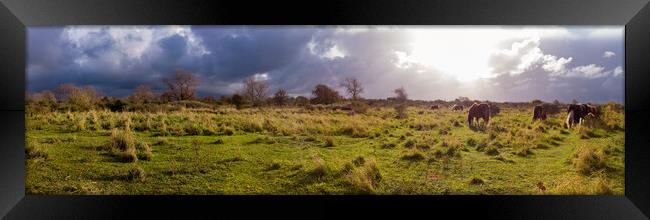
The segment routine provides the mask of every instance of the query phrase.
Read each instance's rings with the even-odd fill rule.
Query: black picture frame
[[[438,216],[442,213],[449,214],[455,218],[476,215],[489,218],[614,219],[647,219],[650,213],[650,152],[647,146],[650,141],[650,129],[646,129],[650,116],[650,80],[650,7],[647,0],[537,0],[533,1],[513,0],[478,0],[344,1],[340,0],[291,2],[287,1],[232,1],[92,0],[0,0],[0,215],[8,219],[71,218],[131,218],[160,216],[190,218],[195,216],[220,217],[241,217],[251,215],[269,215],[306,217],[330,215],[343,211],[365,216],[376,215],[382,216],[391,211],[402,219],[413,215]],[[25,195],[25,161],[24,156],[25,124],[25,93],[26,27],[46,25],[142,25],[165,24],[192,25],[451,25],[625,25],[625,99],[626,105],[625,196],[47,196]]]

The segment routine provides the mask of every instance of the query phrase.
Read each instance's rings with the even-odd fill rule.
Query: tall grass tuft
[[[116,156],[123,161],[128,162],[135,162],[138,160],[136,148],[136,141],[134,135],[130,131],[126,130],[113,129],[111,133],[111,141],[109,146],[115,156]]]
[[[602,149],[597,149],[592,147],[582,146],[577,149],[573,156],[573,166],[581,173],[585,175],[590,175],[595,172],[606,168],[605,155]]]
[[[382,176],[378,167],[374,160],[368,160],[363,163],[359,163],[356,159],[352,164],[357,167],[349,171],[345,176],[345,180],[352,186],[354,190],[360,193],[371,193],[375,192],[377,186],[381,180]]]

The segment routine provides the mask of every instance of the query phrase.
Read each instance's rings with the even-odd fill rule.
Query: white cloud
[[[500,50],[494,53],[490,59],[490,64],[493,69],[492,73],[495,75],[500,75],[505,74],[516,75],[541,65],[542,69],[553,74],[558,74],[566,72],[566,66],[574,59],[571,57],[565,58],[543,53],[539,46],[540,46],[540,38],[530,38],[522,41],[513,43],[510,49]]]
[[[572,57],[566,58],[562,57],[558,58],[556,56],[550,55],[544,55],[543,60],[542,68],[547,71],[555,73],[562,72],[566,71],[566,67],[573,59]]]
[[[606,27],[593,29],[587,36],[589,38],[617,38],[622,39],[624,35],[624,27],[622,26],[620,27]]]
[[[614,76],[619,76],[623,74],[623,70],[621,66],[617,66],[619,67],[616,67],[613,71]]]
[[[615,56],[616,54],[614,52],[610,51],[606,51],[603,53],[603,57],[606,58],[610,58]]]
[[[253,75],[254,80],[258,81],[260,80],[264,81],[270,79],[270,76],[269,78],[268,73],[257,73]]]

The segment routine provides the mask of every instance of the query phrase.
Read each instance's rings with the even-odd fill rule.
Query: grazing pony
[[[437,105],[434,105],[430,106],[431,111],[432,110],[436,110],[439,109],[439,106]]]
[[[462,105],[453,105],[452,107],[452,111],[463,111],[464,109]]]
[[[547,113],[545,109],[542,105],[535,105],[534,108],[533,121],[538,120],[546,120],[547,116]]]
[[[592,112],[596,112],[596,108],[592,106],[584,104],[569,104],[568,108],[567,109],[568,114],[566,122],[567,128],[571,128],[573,125],[578,124],[582,124],[583,119],[590,113],[594,115],[595,116],[596,115]]]
[[[476,123],[478,123],[478,120],[482,118],[485,122],[486,126],[487,125],[489,124],[490,114],[490,108],[489,104],[483,103],[477,104],[479,103],[474,103],[473,105],[469,107],[468,114],[468,122],[469,126],[473,126],[475,120],[476,118]]]

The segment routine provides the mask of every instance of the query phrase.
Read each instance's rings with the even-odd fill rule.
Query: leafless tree
[[[252,102],[254,106],[259,106],[263,103],[267,96],[268,90],[268,85],[265,80],[257,80],[252,76],[243,79],[244,87],[242,93],[245,98]]]
[[[274,95],[273,100],[274,104],[281,106],[286,105],[289,100],[289,97],[285,89],[279,88],[277,91]]]
[[[166,99],[177,100],[188,100],[195,99],[195,90],[199,83],[198,79],[191,73],[181,70],[177,70],[173,76],[163,78],[162,80],[166,85],[168,89],[163,95]]]
[[[45,91],[28,94],[28,102],[35,103],[56,103],[57,101],[55,96],[54,93],[48,90]]]
[[[357,100],[360,98],[360,94],[363,93],[364,88],[362,87],[361,82],[357,79],[353,77],[349,77],[344,79],[341,83],[342,86],[346,88],[347,93],[350,95],[353,100]]]
[[[144,84],[139,84],[135,89],[133,93],[129,96],[129,100],[132,102],[137,103],[142,103],[149,102],[154,100],[156,96],[154,92],[152,92],[151,87],[150,85]]]

